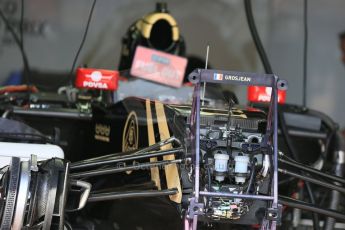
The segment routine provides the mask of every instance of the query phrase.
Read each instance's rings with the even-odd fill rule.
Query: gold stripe
[[[146,99],[146,108],[147,122],[148,136],[149,146],[155,144],[154,130],[153,125],[151,107],[150,100],[148,99]],[[157,185],[158,190],[161,190],[161,185],[159,171],[158,167],[152,167],[151,170],[151,178],[153,182],[154,180],[156,187]],[[155,162],[157,161],[157,157],[152,157],[154,158],[150,158],[150,162]]]
[[[167,184],[168,189],[174,188],[178,188],[178,193],[174,195],[169,196],[171,200],[177,203],[181,203],[182,197],[180,179],[178,171],[177,166],[176,164],[172,164],[165,166],[165,172]],[[167,122],[163,104],[157,101],[155,101],[155,105],[157,117],[158,126],[160,135],[160,139],[163,140],[168,139],[170,136],[169,130]],[[164,160],[174,160],[176,155],[172,154],[163,157]],[[171,144],[161,147],[162,150],[164,150],[172,148]]]

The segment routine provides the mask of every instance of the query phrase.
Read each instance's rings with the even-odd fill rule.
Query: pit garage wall
[[[169,10],[176,18],[186,42],[188,54],[204,57],[207,43],[211,45],[209,61],[213,68],[263,72],[251,39],[244,14],[243,0],[220,0],[216,1],[202,0],[173,0],[167,1]],[[309,26],[310,30],[308,80],[308,106],[325,112],[345,127],[345,108],[342,104],[343,90],[345,78],[345,69],[340,62],[340,52],[338,46],[338,33],[345,29],[345,1],[339,0],[328,1],[324,0],[309,1]],[[70,69],[76,51],[79,45],[86,22],[92,0],[25,0],[26,7],[25,20],[28,26],[25,35],[25,44],[31,67],[39,70],[65,72]],[[259,31],[262,37],[274,70],[279,76],[289,81],[288,103],[302,104],[302,65],[303,33],[302,20],[303,0],[267,0],[257,1],[253,0],[253,8]],[[153,10],[155,1],[133,0],[98,0],[87,40],[79,59],[79,64],[87,64],[91,67],[108,68],[116,68],[120,55],[121,39],[130,24],[143,15]],[[4,33],[5,29],[4,25],[0,22],[0,81],[6,78],[10,72],[21,69],[21,59],[18,49],[13,43],[8,33]],[[2,8],[9,4],[15,5],[14,9],[7,9],[7,16],[12,19],[12,23],[18,23],[20,4],[20,0],[1,0],[0,4]],[[246,99],[246,92],[244,88],[234,89],[243,104]]]
[[[345,126],[345,110],[344,101],[345,93],[344,89],[345,83],[345,67],[341,62],[341,55],[338,36],[340,32],[345,31],[345,1],[339,0],[325,1],[327,0],[309,0],[309,38],[308,61],[307,106],[324,112],[329,115],[343,127]],[[267,36],[266,44],[271,62],[275,71],[282,77],[289,81],[288,102],[302,104],[303,46],[303,24],[301,23],[303,18],[303,0],[271,0],[270,6],[272,14],[269,29],[271,35]]]

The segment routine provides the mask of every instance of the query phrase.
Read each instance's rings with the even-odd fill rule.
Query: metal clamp
[[[190,201],[190,203],[188,213],[188,218],[190,219],[194,219],[192,218],[196,215],[202,215],[204,214],[203,209],[204,211],[204,205],[203,203],[199,203],[195,202],[195,198],[191,198]]]
[[[281,223],[282,208],[282,204],[281,206],[279,203],[277,208],[268,208],[266,214],[266,219],[270,221],[276,221],[277,225],[280,225]]]

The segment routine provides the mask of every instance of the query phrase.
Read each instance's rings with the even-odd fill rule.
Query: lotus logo
[[[123,134],[122,147],[122,151],[125,152],[135,150],[138,148],[139,133],[138,124],[138,119],[136,114],[133,110],[128,116],[124,127]]]

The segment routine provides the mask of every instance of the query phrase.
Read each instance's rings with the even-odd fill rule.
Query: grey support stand
[[[203,204],[200,200],[200,197],[216,197],[239,198],[257,200],[265,200],[271,202],[267,209],[266,214],[261,225],[261,229],[266,229],[275,230],[280,220],[280,208],[278,204],[278,124],[278,117],[277,113],[278,105],[278,89],[283,90],[287,90],[287,82],[278,78],[277,76],[270,74],[263,74],[239,72],[216,70],[197,69],[189,74],[189,79],[195,86],[194,91],[190,123],[191,133],[190,131],[191,149],[193,155],[194,173],[194,194],[190,201],[189,208],[185,218],[185,230],[197,230],[198,215],[204,215],[204,209]],[[270,105],[267,117],[267,123],[266,134],[261,147],[273,155],[273,178],[271,184],[271,191],[270,195],[255,195],[235,194],[223,192],[216,192],[200,191],[200,129],[200,95],[201,83],[211,83],[228,84],[248,86],[261,86],[272,87],[272,91]]]

